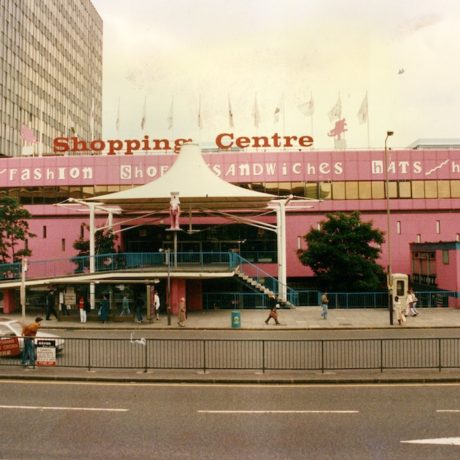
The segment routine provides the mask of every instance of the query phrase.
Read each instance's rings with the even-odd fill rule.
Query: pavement
[[[268,314],[268,310],[238,310],[240,314],[239,327],[233,327],[231,310],[212,310],[189,313],[184,327],[178,326],[176,317],[172,315],[170,327],[165,315],[158,321],[146,321],[141,324],[136,323],[130,319],[113,318],[107,323],[102,324],[93,314],[87,323],[82,324],[76,315],[57,320],[44,320],[41,328],[55,331],[61,329],[77,331],[83,330],[105,331],[109,330],[148,331],[181,330],[197,331],[228,330],[237,340],[240,331],[257,331],[259,335],[263,331],[303,331],[322,330],[326,331],[343,330],[413,330],[430,329],[430,337],[436,337],[436,329],[448,329],[449,337],[460,337],[460,309],[446,308],[420,308],[418,317],[408,317],[404,326],[390,325],[388,310],[368,308],[356,309],[330,309],[326,320],[320,317],[320,307],[299,307],[279,311],[280,325],[264,324]],[[13,366],[4,366],[0,365],[0,379],[18,379],[66,381],[84,381],[145,383],[274,384],[322,384],[353,383],[357,384],[394,383],[460,383],[460,368],[442,370],[428,369],[366,370],[336,371],[301,371],[285,370],[281,371],[211,370],[206,372],[195,370],[150,370],[146,372],[141,370],[99,369],[89,371],[81,368],[49,367],[29,369]],[[32,321],[33,317],[28,316],[23,320],[20,315],[9,315],[25,322]]]

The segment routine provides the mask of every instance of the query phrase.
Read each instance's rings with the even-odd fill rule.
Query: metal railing
[[[277,294],[281,292],[282,283],[279,280],[257,266],[235,253],[231,253],[232,263],[230,264],[234,267],[239,267],[239,271],[253,279],[263,286],[266,287],[271,291]],[[297,292],[293,289],[286,285],[285,288],[287,299],[292,305],[299,305]]]
[[[268,340],[238,339],[151,339],[140,338],[120,339],[98,338],[65,338],[64,352],[57,357],[57,367],[114,369],[175,370],[266,370],[291,371],[373,370],[404,369],[445,369],[460,368],[460,338],[387,338],[365,339]],[[0,366],[20,366],[19,358],[1,357]]]

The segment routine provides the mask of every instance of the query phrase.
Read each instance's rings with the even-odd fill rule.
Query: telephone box
[[[395,273],[391,275],[390,284],[391,291],[392,297],[392,302],[394,302],[395,295],[396,297],[397,295],[402,306],[407,306],[408,286],[409,282],[408,275],[405,274]]]

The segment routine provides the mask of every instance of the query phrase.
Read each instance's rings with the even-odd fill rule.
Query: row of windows
[[[279,182],[243,184],[238,185],[249,189],[268,193],[279,196],[292,194],[298,197],[327,200],[368,200],[385,198],[385,181],[335,181],[333,182]],[[22,204],[51,204],[63,201],[69,197],[83,199],[104,194],[111,193],[133,188],[134,185],[93,185],[89,186],[63,186],[41,187],[6,188],[0,189],[0,193],[18,198]],[[389,199],[409,199],[460,198],[460,180],[432,180],[428,181],[409,181],[389,182]]]
[[[291,194],[302,197],[326,200],[363,200],[382,199],[386,198],[385,188],[385,181],[330,181],[328,182],[280,182],[241,184],[239,185],[253,190],[279,195],[286,195]],[[389,191],[389,198],[394,199],[452,198],[460,198],[460,180],[413,180],[411,181],[389,181],[388,187]]]

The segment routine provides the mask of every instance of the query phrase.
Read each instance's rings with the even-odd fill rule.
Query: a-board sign
[[[56,348],[54,339],[36,339],[36,346],[37,355],[36,366],[56,366]]]

